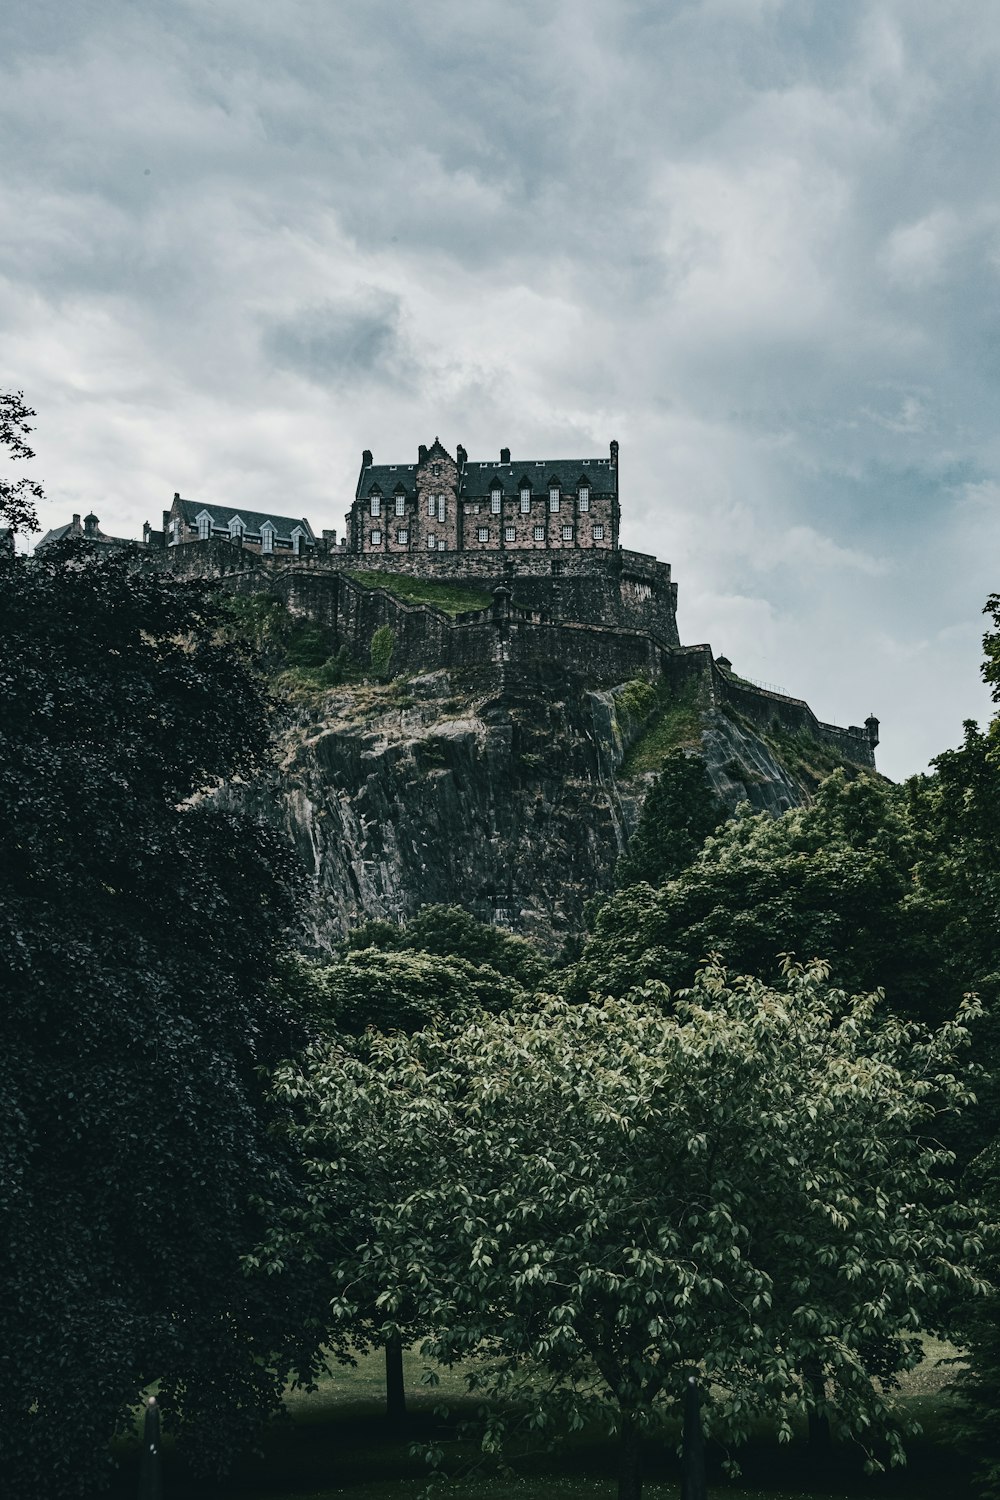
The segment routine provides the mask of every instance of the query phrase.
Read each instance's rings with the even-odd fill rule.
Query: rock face
[[[621,768],[630,744],[642,730],[613,691],[592,687],[583,675],[559,667],[491,665],[472,669],[444,669],[383,686],[353,685],[315,694],[293,706],[283,742],[281,771],[271,787],[252,796],[257,811],[285,826],[316,882],[303,936],[308,947],[322,953],[360,921],[376,916],[401,921],[429,902],[458,903],[485,921],[501,923],[556,954],[582,927],[585,900],[611,884],[614,867],[638,818],[652,776],[623,777]],[[755,808],[775,813],[808,799],[808,788],[791,775],[760,736],[715,710],[706,711],[701,747],[713,785],[731,806],[748,796]]]

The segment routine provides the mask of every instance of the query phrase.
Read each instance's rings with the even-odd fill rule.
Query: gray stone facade
[[[585,458],[577,460],[513,460],[508,449],[502,449],[498,461],[471,460],[460,444],[453,458],[437,438],[429,448],[421,444],[416,464],[375,465],[370,450],[365,450],[353,506],[346,518],[347,550],[353,554],[426,557],[452,553],[615,551],[618,544],[620,513],[618,494],[618,443],[611,442],[608,458]]]

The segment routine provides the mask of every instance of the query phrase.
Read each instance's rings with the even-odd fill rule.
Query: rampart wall
[[[698,682],[705,708],[737,711],[757,728],[807,734],[851,763],[874,767],[874,745],[866,727],[839,727],[819,720],[805,701],[750,684],[716,664],[709,645],[679,646],[669,566],[646,555],[623,551],[601,555],[566,552],[564,571],[553,577],[549,557],[519,553],[515,565],[484,576],[483,559],[459,554],[387,559],[330,556],[277,563],[220,542],[183,545],[168,550],[171,569],[182,575],[213,573],[242,593],[265,589],[285,601],[291,612],[327,625],[338,650],[342,645],[361,666],[367,664],[374,632],[385,625],[394,632],[393,672],[413,672],[507,662],[536,665],[559,664],[587,675],[595,684],[610,686],[640,675],[668,679],[676,691]],[[362,562],[366,573],[381,571],[444,581],[477,583],[492,590],[492,606],[451,616],[431,606],[403,601],[381,587],[367,587],[351,577]]]

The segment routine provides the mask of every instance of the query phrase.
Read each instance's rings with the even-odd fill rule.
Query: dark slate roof
[[[495,476],[500,477],[505,493],[512,494],[518,491],[522,478],[527,477],[536,493],[547,491],[550,478],[556,479],[564,493],[575,491],[581,479],[589,478],[594,493],[614,493],[616,473],[607,457],[574,460],[516,460],[511,463],[468,461],[460,469],[460,497],[487,498]],[[384,496],[391,496],[400,485],[410,494],[414,492],[417,464],[403,465],[373,465],[363,468],[357,493],[360,498],[367,498],[375,488]]]
[[[367,497],[375,488],[384,496],[392,495],[400,485],[410,494],[414,493],[417,464],[407,465],[370,465],[363,470],[357,493],[359,497]]]
[[[72,530],[72,523],[68,523],[64,525],[50,530],[35,544],[35,551],[41,548],[64,538]]]
[[[615,472],[608,459],[592,459],[516,460],[510,463],[469,461],[463,466],[460,489],[460,497],[487,498],[494,480],[499,478],[505,494],[512,495],[518,492],[522,479],[528,478],[535,493],[547,492],[550,479],[555,479],[564,493],[574,492],[581,480],[588,480],[594,493],[613,493],[615,488]]]
[[[230,520],[237,515],[244,522],[247,536],[259,536],[261,528],[266,521],[270,521],[277,539],[290,542],[293,530],[301,526],[307,540],[315,542],[315,537],[309,522],[303,517],[289,517],[270,512],[260,512],[250,509],[217,505],[182,498],[174,503],[173,510],[180,510],[182,517],[189,526],[196,527],[198,516],[206,511],[211,518],[213,528],[228,533]]]

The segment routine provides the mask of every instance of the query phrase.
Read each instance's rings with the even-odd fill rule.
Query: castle
[[[342,540],[332,528],[316,535],[305,517],[190,500],[176,493],[158,531],[145,524],[142,544],[104,535],[94,514],[50,532],[36,545],[39,551],[75,534],[104,552],[132,545],[140,565],[219,576],[236,592],[269,591],[296,613],[325,625],[334,644],[364,665],[376,630],[392,631],[394,672],[417,672],[495,664],[558,665],[608,687],[640,676],[680,693],[696,687],[703,708],[733,711],[755,725],[808,735],[851,763],[873,766],[879,720],[845,728],[820,722],[805,702],[742,679],[706,645],[682,647],[676,623],[676,589],[669,564],[620,546],[619,445],[612,440],[607,458],[516,460],[502,447],[498,461],[471,461],[460,444],[453,458],[437,439],[419,447],[416,464],[378,464],[366,449]],[[452,605],[441,609],[428,592],[427,585],[446,585]]]

